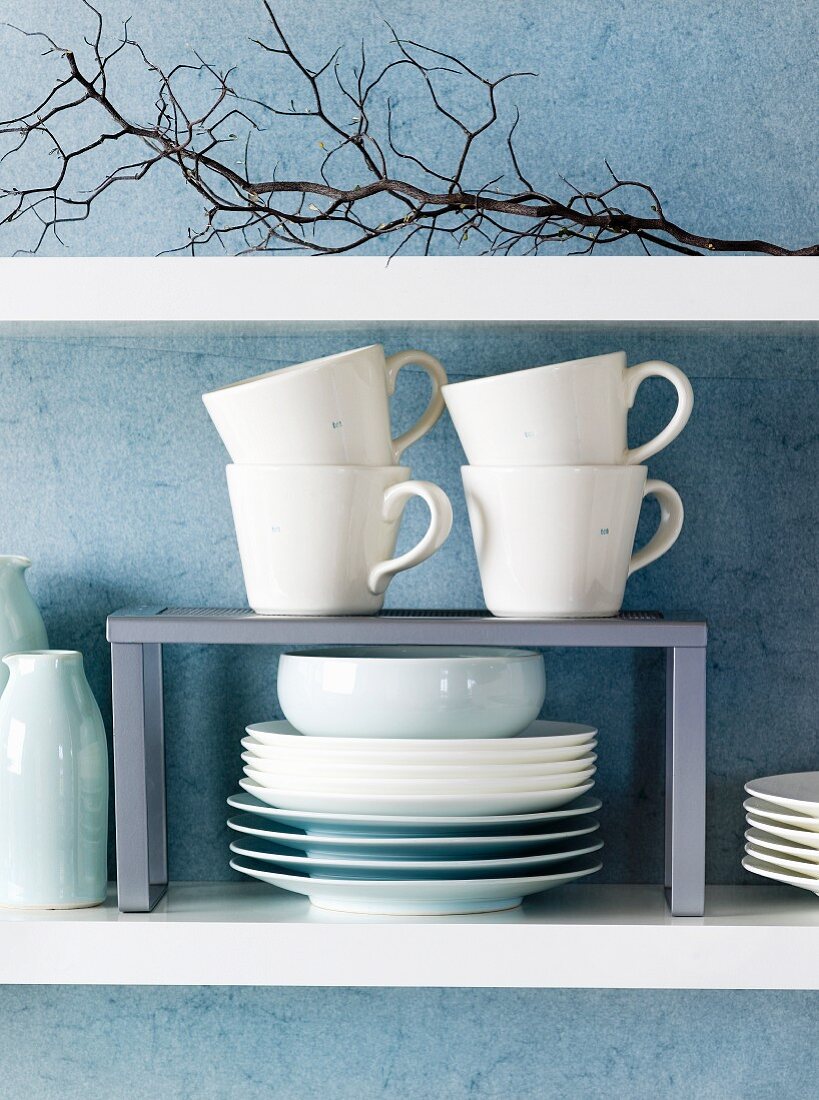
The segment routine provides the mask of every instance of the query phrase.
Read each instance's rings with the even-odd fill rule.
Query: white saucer
[[[769,850],[773,853],[778,853],[783,856],[798,859],[808,863],[819,865],[819,850],[802,844],[786,843],[780,839],[770,835],[759,829],[751,828],[745,832],[745,837],[754,847]]]
[[[248,793],[231,795],[226,801],[231,807],[295,827],[304,829],[309,834],[326,836],[411,837],[492,834],[508,834],[512,829],[518,833],[545,825],[599,811],[602,805],[599,799],[589,796],[579,797],[571,804],[559,809],[526,814],[449,817],[433,816],[421,817],[401,815],[332,814],[316,812],[283,810],[272,807]]]
[[[331,739],[336,751],[348,754],[355,751],[388,753],[393,751],[404,754],[411,750],[426,753],[468,752],[472,756],[483,758],[484,753],[501,755],[505,758],[519,751],[527,752],[584,745],[596,737],[597,729],[588,725],[538,720],[515,737],[462,739],[353,738],[340,737]],[[304,736],[285,720],[248,725],[245,731],[261,743],[287,748],[291,751],[327,753],[330,739]]]
[[[294,874],[271,872],[243,861],[231,860],[230,867],[237,871],[286,890],[307,895],[312,904],[320,908],[351,913],[414,916],[438,916],[497,911],[517,907],[524,897],[593,874],[603,866],[593,855],[577,860],[571,868],[556,873],[496,879],[428,880],[390,880],[380,881],[323,879]]]
[[[747,821],[754,831],[786,840],[808,848],[815,852],[819,859],[819,832],[812,832],[808,830],[788,827],[752,814],[748,812]]]
[[[791,811],[758,797],[753,797],[743,802],[743,807],[746,812],[765,819],[769,819],[793,827],[812,832],[819,833],[819,819],[797,812]]]
[[[799,859],[787,858],[767,849],[759,847],[751,842],[745,844],[745,850],[747,854],[760,861],[789,872],[795,872],[815,880],[819,889],[819,865]]]
[[[553,851],[524,856],[489,859],[453,859],[431,860],[421,858],[398,860],[383,858],[348,858],[336,855],[312,856],[295,855],[278,845],[251,837],[234,840],[230,845],[230,851],[237,855],[248,857],[259,862],[279,865],[273,869],[302,872],[313,877],[377,880],[417,878],[461,880],[473,878],[521,876],[534,873],[555,864],[566,864],[577,858],[600,850],[604,843],[598,839],[571,843]]]
[[[819,827],[819,771],[813,771],[765,777],[746,783],[745,790],[750,794],[774,804],[809,816],[817,820],[817,827]]]
[[[802,874],[792,873],[777,870],[774,866],[766,863],[752,856],[746,856],[742,861],[742,866],[748,871],[758,875],[810,891],[819,896],[819,881]]]
[[[539,812],[561,807],[592,788],[593,782],[556,790],[445,794],[438,795],[337,793],[288,789],[265,788],[247,778],[239,780],[241,787],[276,808],[302,811],[329,813],[349,813],[397,816],[473,816],[518,814]]]
[[[597,819],[584,818],[571,827],[569,822],[556,822],[557,829],[530,834],[517,835],[453,836],[432,837],[318,836],[295,831],[280,825],[277,829],[265,828],[256,814],[245,812],[228,819],[227,825],[233,831],[266,839],[289,849],[312,856],[342,856],[352,858],[423,859],[482,859],[525,854],[536,850],[542,851],[596,832],[600,828]]]

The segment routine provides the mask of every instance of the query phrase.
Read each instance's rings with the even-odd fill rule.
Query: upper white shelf
[[[0,321],[515,321],[819,321],[819,262],[812,258],[672,257],[398,258],[388,263],[381,257],[165,258],[0,259]]]
[[[705,918],[671,918],[660,886],[577,885],[529,899],[521,909],[484,916],[441,918],[370,918],[330,913],[311,907],[307,900],[257,883],[172,883],[167,894],[150,914],[120,914],[112,890],[107,905],[92,909],[57,912],[0,911],[0,984],[85,984],[530,987],[819,989],[819,903],[813,895],[779,886],[714,886],[707,888]]]

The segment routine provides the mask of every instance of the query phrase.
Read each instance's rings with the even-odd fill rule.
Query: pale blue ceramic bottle
[[[74,651],[47,650],[9,655],[3,659],[11,674],[0,699],[0,905],[24,908],[63,909],[97,905],[106,898],[107,867],[108,758],[106,736],[100,712],[84,674],[82,654]]]
[[[46,649],[49,643],[41,615],[26,585],[25,572],[32,564],[27,558],[17,555],[0,555],[0,658],[9,653]],[[8,669],[0,663],[0,693],[8,680]]]

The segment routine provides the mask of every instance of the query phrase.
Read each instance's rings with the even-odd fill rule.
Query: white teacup
[[[443,387],[444,398],[469,462],[477,466],[636,465],[667,446],[683,429],[693,408],[693,392],[687,377],[675,366],[659,361],[650,361],[628,368],[624,351],[451,384]],[[678,405],[668,425],[652,440],[630,450],[627,445],[627,417],[641,382],[652,376],[667,378],[677,389]]]
[[[234,463],[292,465],[350,465],[385,466],[397,463],[404,450],[431,429],[444,409],[441,387],[448,381],[440,361],[422,351],[413,350],[386,357],[382,345],[372,345],[281,369],[204,394],[202,399]],[[396,439],[392,438],[389,404],[399,370],[411,363],[423,367],[432,382],[432,395],[426,410],[415,425]]]
[[[409,480],[410,470],[405,467],[228,465],[227,480],[249,606],[262,615],[302,615],[375,614],[381,609],[386,589],[394,574],[422,563],[443,544],[452,526],[452,508],[444,491],[430,482]],[[430,509],[430,527],[415,547],[398,557],[392,558],[404,505],[413,496],[421,497]]]
[[[494,467],[465,466],[461,468],[486,605],[495,616],[530,618],[610,617],[620,610],[627,578],[668,551],[680,534],[685,511],[677,491],[663,481],[648,480],[645,466]],[[662,510],[659,528],[646,546],[631,554],[643,497],[656,496]]]

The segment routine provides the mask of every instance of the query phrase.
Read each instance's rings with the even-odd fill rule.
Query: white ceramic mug
[[[386,589],[394,574],[422,563],[443,544],[452,526],[452,508],[444,491],[430,482],[410,480],[410,469],[403,467],[228,465],[227,480],[249,605],[259,614],[290,615],[376,614],[381,609]],[[417,545],[397,558],[392,557],[405,504],[413,495],[424,499],[430,510],[429,528]]]
[[[661,361],[650,361],[628,368],[624,351],[446,385],[442,393],[469,462],[477,466],[636,465],[667,446],[685,427],[693,407],[693,393],[687,377],[675,366]],[[627,417],[641,382],[652,376],[665,378],[677,388],[678,408],[665,428],[652,440],[630,450],[627,444]]]
[[[386,358],[382,345],[372,345],[270,372],[203,395],[203,401],[234,463],[292,465],[350,465],[383,466],[396,464],[404,450],[432,428],[444,409],[441,387],[448,381],[440,361],[422,351],[408,350]],[[432,394],[426,410],[411,428],[394,440],[392,436],[389,405],[399,371],[408,364],[419,364],[431,378]]]
[[[561,618],[611,616],[620,610],[627,578],[668,551],[680,534],[685,513],[678,492],[662,481],[649,480],[644,466],[488,467],[464,466],[461,470],[486,605],[495,616]],[[634,554],[632,550],[643,497],[656,496],[661,508],[660,525],[651,540]]]

